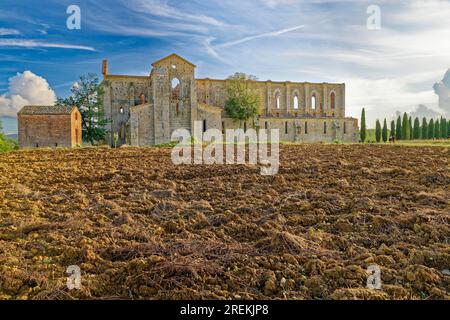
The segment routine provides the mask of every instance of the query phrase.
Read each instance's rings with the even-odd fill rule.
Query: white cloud
[[[20,35],[20,32],[18,30],[5,28],[0,28],[0,36],[11,35]]]
[[[29,71],[25,71],[9,79],[9,85],[8,92],[0,96],[0,116],[6,116],[15,117],[18,111],[25,105],[53,105],[56,100],[56,94],[49,86],[47,80]]]
[[[224,48],[233,46],[257,39],[271,37],[276,37],[284,34],[302,29],[305,26],[301,25],[300,26],[296,26],[275,31],[263,33],[251,36],[246,37],[236,40],[220,44],[215,47],[219,48]]]
[[[213,26],[225,26],[225,23],[207,15],[197,13],[199,12],[192,13],[186,12],[174,7],[168,5],[165,1],[155,0],[128,0],[124,3],[129,4],[129,8],[139,12],[142,12],[165,18],[170,18],[179,20],[205,24]]]
[[[73,49],[77,50],[96,51],[93,47],[79,45],[75,45],[56,43],[51,43],[41,42],[33,40],[17,39],[0,39],[0,47],[21,47],[32,48],[36,47],[47,48]]]

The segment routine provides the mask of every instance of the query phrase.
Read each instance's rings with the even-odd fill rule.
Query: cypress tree
[[[439,119],[437,120],[436,121],[434,127],[434,135],[435,139],[440,139],[440,123]]]
[[[435,134],[434,125],[434,119],[431,119],[428,126],[428,139],[432,140],[433,138],[434,140],[434,132]]]
[[[410,138],[410,129],[409,118],[406,112],[405,112],[403,116],[402,127],[402,139],[405,140],[409,140]]]
[[[440,136],[442,139],[446,139],[447,137],[447,121],[446,119],[441,117],[440,135]]]
[[[382,139],[385,144],[388,140],[388,132],[387,121],[385,117],[382,131]]]
[[[396,138],[397,140],[401,140],[402,138],[402,127],[401,118],[402,117],[398,116],[396,126],[396,134],[395,132]]]
[[[422,128],[421,128],[422,130],[421,137],[423,140],[427,140],[428,138],[428,128],[427,119],[424,117],[422,121]]]
[[[391,122],[390,137],[393,136],[395,136],[396,132],[395,124],[395,120],[392,120]]]
[[[414,121],[413,138],[414,139],[416,139],[414,140],[420,139],[420,122],[418,118],[416,117]]]
[[[366,121],[365,108],[362,109],[361,121],[361,125],[360,138],[362,143],[364,143],[366,140],[367,134],[366,129],[367,131],[366,125]]]
[[[409,134],[410,132],[409,139],[412,140],[413,140],[413,126],[412,117],[409,117]]]
[[[377,143],[380,143],[381,141],[382,132],[381,131],[381,125],[379,120],[377,118],[376,123],[376,139]]]

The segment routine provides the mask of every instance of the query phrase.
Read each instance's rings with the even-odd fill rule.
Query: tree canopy
[[[105,116],[103,104],[103,97],[104,93],[103,84],[99,82],[99,77],[95,74],[89,73],[89,74],[81,76],[79,81],[71,88],[72,95],[66,99],[58,98],[57,105],[77,106],[82,116],[82,126],[83,140],[89,142],[93,145],[98,142],[102,141],[106,138],[107,131],[105,127],[109,121]]]
[[[254,76],[243,73],[236,73],[227,79],[227,84],[226,88],[228,97],[225,103],[225,111],[228,117],[242,122],[255,117],[258,113],[258,108],[261,102],[261,98],[258,90],[254,89],[249,86],[250,81],[254,81],[258,79]]]

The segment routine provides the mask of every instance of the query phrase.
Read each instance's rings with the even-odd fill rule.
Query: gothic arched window
[[[171,83],[172,91],[172,99],[179,100],[181,97],[181,84],[178,78],[174,78]]]
[[[331,109],[335,109],[335,94],[333,91],[330,96],[330,105]]]
[[[316,94],[314,93],[311,98],[311,108],[314,110],[316,110],[317,106],[317,101]]]
[[[294,109],[299,109],[299,100],[297,94],[294,96]]]

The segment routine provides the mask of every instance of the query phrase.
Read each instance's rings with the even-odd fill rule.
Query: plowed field
[[[0,155],[0,299],[406,299],[450,299],[450,194],[449,149],[444,147],[301,145],[282,147],[280,171],[277,176],[261,176],[259,168],[251,165],[199,166],[174,166],[170,158],[170,149],[94,149],[18,152]],[[375,263],[381,267],[382,290],[366,289],[367,267]],[[66,268],[77,264],[82,270],[82,286],[80,290],[68,290]]]

